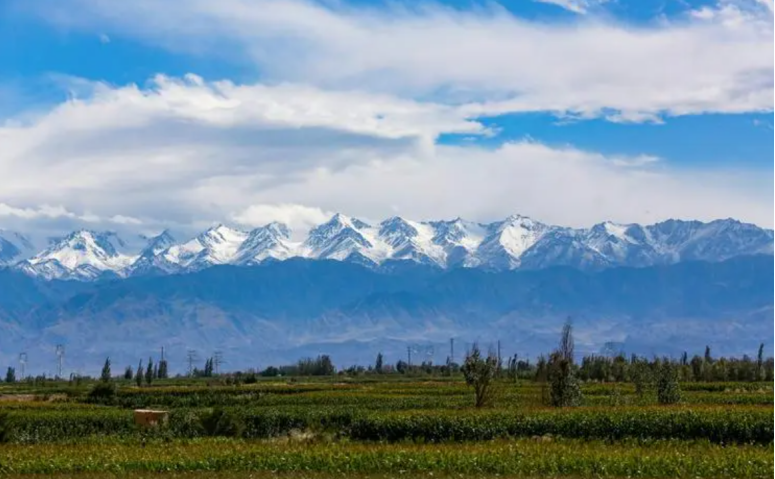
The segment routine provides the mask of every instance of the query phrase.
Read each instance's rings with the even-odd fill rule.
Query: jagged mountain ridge
[[[415,262],[445,269],[464,267],[492,270],[539,269],[554,266],[569,266],[584,270],[596,270],[618,266],[640,267],[676,263],[689,260],[722,261],[736,256],[773,253],[773,231],[730,219],[709,222],[670,220],[652,225],[603,223],[580,229],[548,225],[518,214],[497,222],[485,224],[462,220],[418,222],[395,216],[375,225],[337,213],[328,221],[315,227],[301,240],[293,240],[288,226],[274,222],[247,232],[220,224],[185,242],[178,243],[167,230],[154,238],[146,238],[147,246],[139,252],[126,251],[123,242],[113,233],[101,233],[85,230],[74,232],[37,254],[13,265],[30,275],[50,279],[68,279],[91,280],[104,277],[126,277],[149,274],[188,273],[223,264],[250,266],[269,261],[281,261],[296,257],[348,261],[374,267],[398,260]]]

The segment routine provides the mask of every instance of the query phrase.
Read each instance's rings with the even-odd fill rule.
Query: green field
[[[129,382],[119,383],[116,395],[105,399],[87,396],[93,383],[49,382],[43,385],[20,383],[0,386],[0,475],[53,475],[57,477],[321,477],[495,477],[773,477],[773,393],[771,383],[684,383],[681,403],[663,407],[649,394],[637,396],[632,385],[624,383],[584,383],[584,404],[576,408],[553,408],[545,405],[545,387],[532,381],[497,381],[497,399],[492,407],[473,409],[473,393],[460,378],[368,378],[262,380],[255,384],[227,385],[218,380],[169,379],[139,389]],[[134,424],[132,409],[156,408],[169,411],[168,425],[143,431]]]

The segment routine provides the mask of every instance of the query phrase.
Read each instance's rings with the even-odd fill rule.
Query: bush
[[[238,415],[231,411],[221,408],[216,408],[211,413],[207,414],[202,417],[202,426],[205,433],[209,436],[242,437],[245,427],[244,422]]]
[[[556,407],[562,407],[579,406],[582,401],[582,395],[580,385],[573,371],[571,362],[555,352],[550,359],[548,366],[548,378],[550,385],[550,400],[552,405]]]
[[[0,412],[0,444],[10,442],[12,437],[11,420],[9,414],[4,412]]]
[[[96,403],[109,404],[115,401],[117,390],[115,384],[109,381],[100,381],[92,388],[88,394],[88,400]]]
[[[673,404],[678,403],[681,399],[681,394],[680,385],[678,381],[678,373],[676,368],[669,360],[664,360],[658,369],[656,386],[657,390],[657,399],[660,404]]]

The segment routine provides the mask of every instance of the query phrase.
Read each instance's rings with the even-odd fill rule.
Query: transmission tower
[[[194,363],[197,361],[198,357],[196,350],[188,350],[187,353],[187,357],[189,369],[189,373],[188,371],[189,376],[193,375],[193,373]]]
[[[215,372],[216,375],[219,374],[221,364],[223,364],[223,355],[221,351],[215,351],[213,360]]]
[[[62,373],[63,359],[65,355],[65,347],[61,344],[56,345],[57,366],[58,370],[57,377],[60,378],[62,377]]]
[[[25,368],[27,361],[28,357],[26,352],[23,352],[19,354],[18,362],[19,361],[21,368],[21,374],[20,378],[24,380],[25,374]]]

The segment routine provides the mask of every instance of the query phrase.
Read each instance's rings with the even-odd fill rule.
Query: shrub
[[[678,403],[681,399],[681,394],[680,385],[678,381],[678,373],[676,367],[668,360],[664,360],[658,368],[656,387],[657,389],[657,399],[660,404],[673,404]]]
[[[106,404],[114,403],[117,393],[116,385],[110,381],[101,381],[95,384],[88,394],[88,400],[91,402]]]
[[[550,400],[552,405],[556,407],[562,407],[579,406],[582,401],[582,395],[580,385],[572,369],[572,363],[567,359],[556,353],[551,356],[548,367],[548,376],[550,387]]]
[[[221,408],[216,408],[211,413],[207,414],[202,417],[202,426],[205,433],[210,436],[241,437],[245,429],[244,422],[234,412]]]
[[[9,414],[4,412],[0,412],[0,444],[10,442],[12,435],[11,424],[11,420]]]

